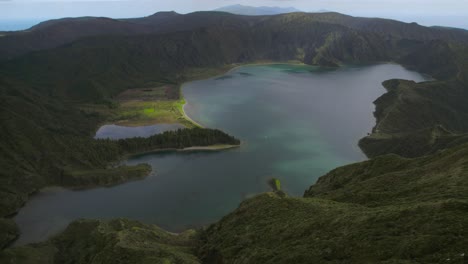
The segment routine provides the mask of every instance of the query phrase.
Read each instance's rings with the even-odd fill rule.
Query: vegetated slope
[[[264,194],[243,202],[239,208],[203,232],[201,236],[200,258],[206,263],[440,263],[462,263],[468,242],[468,197],[465,193],[468,189],[467,179],[468,171],[468,146],[464,145],[418,159],[406,159],[394,155],[382,156],[372,160],[339,168],[322,177],[305,193],[304,198],[284,198],[271,194]]]
[[[273,61],[299,60],[309,64],[336,66],[344,62],[356,63],[394,60],[416,70],[427,73],[440,80],[437,84],[429,85],[440,92],[426,93],[412,99],[418,99],[418,107],[425,103],[425,109],[439,111],[431,106],[432,102],[448,103],[444,97],[438,97],[438,93],[446,93],[456,100],[463,98],[468,71],[466,45],[442,40],[425,40],[417,34],[410,39],[401,39],[399,33],[395,36],[356,30],[337,24],[326,24],[308,14],[292,14],[276,16],[260,20],[251,25],[237,20],[237,16],[227,14],[223,21],[234,21],[197,30],[153,35],[95,37],[86,39],[52,50],[30,54],[5,63],[0,69],[2,74],[23,80],[29,86],[43,93],[66,100],[85,102],[105,102],[121,91],[135,87],[150,87],[154,82],[180,83],[186,80],[187,72],[195,68],[207,68],[262,60]],[[379,129],[379,133],[363,140],[360,145],[369,156],[392,153],[408,156],[416,156],[448,145],[458,135],[466,132],[464,128],[453,129],[445,124],[445,129],[449,129],[449,136],[442,140],[433,141],[434,127],[442,124],[424,111],[424,117],[418,116],[418,111],[411,111],[403,104],[404,111],[390,105],[386,111],[386,118],[377,118],[390,122],[415,121],[412,126],[398,132]],[[464,110],[462,103],[455,106],[444,106],[446,114],[455,115]],[[212,13],[199,12],[190,17],[211,16]],[[407,90],[421,91],[425,89],[409,89],[417,84],[407,85]],[[386,127],[401,127],[409,122],[400,125],[391,123]],[[395,100],[396,103],[408,102],[416,106],[410,100]],[[214,21],[224,16],[215,12]],[[168,17],[186,17],[168,13]],[[445,123],[450,122],[454,118],[447,118]],[[404,98],[403,94],[395,98]]]
[[[106,150],[101,152],[94,148],[89,133],[97,122],[94,116],[85,116],[65,105],[59,101],[26,88],[19,83],[6,80],[2,78],[0,86],[0,116],[1,120],[0,147],[0,205],[0,213],[2,217],[15,213],[24,203],[27,199],[29,194],[41,187],[54,182],[50,179],[61,175],[60,167],[69,162],[68,157],[75,156],[74,163],[90,164],[99,165],[102,161],[101,154],[105,157],[113,154]],[[0,247],[4,247],[19,234],[12,220],[0,220]],[[89,152],[78,152],[85,149],[89,148]]]
[[[57,185],[71,187],[88,187],[118,184],[128,180],[146,176],[152,170],[147,166],[142,165],[131,167],[123,166],[113,169],[108,169],[109,162],[117,161],[122,155],[162,148],[181,148],[193,146],[203,146],[215,144],[240,144],[237,140],[217,130],[202,129],[182,130],[175,132],[170,132],[145,139],[133,139],[116,141],[104,140],[93,140],[92,134],[99,122],[103,121],[103,117],[96,113],[88,113],[81,111],[74,105],[25,87],[21,83],[9,81],[3,81],[0,86],[1,117],[0,157],[0,216],[6,216],[14,214],[26,201],[29,195],[39,189],[49,185]],[[10,220],[1,220],[0,225],[0,231],[5,236],[0,236],[0,247],[4,247],[17,236],[17,231]]]
[[[119,92],[129,88],[149,86],[156,81],[174,83],[183,82],[187,71],[194,68],[207,68],[262,60],[277,61],[298,60],[325,65],[336,65],[343,61],[364,62],[388,60],[390,58],[386,49],[381,47],[386,44],[378,35],[355,32],[339,25],[329,25],[320,23],[302,24],[289,23],[281,26],[281,21],[277,23],[261,23],[254,27],[247,26],[236,28],[217,26],[199,30],[163,34],[122,37],[95,37],[82,40],[56,49],[29,54],[0,65],[0,72],[23,80],[33,87],[53,95],[76,100],[97,101],[110,98]]]
[[[239,21],[235,15],[223,14],[230,22],[194,30],[169,33],[129,36],[97,36],[84,39],[54,49],[28,54],[1,64],[2,136],[0,141],[2,160],[1,184],[2,217],[14,213],[25,201],[31,192],[48,184],[89,185],[99,179],[89,179],[93,174],[89,170],[99,170],[93,175],[114,174],[114,170],[105,170],[107,163],[119,157],[123,152],[120,145],[106,141],[91,140],[91,134],[103,117],[97,113],[80,111],[76,103],[102,103],[112,105],[109,101],[119,92],[129,88],[150,86],[154,83],[182,83],[193,69],[209,68],[260,60],[277,61],[297,60],[312,64],[335,66],[345,62],[369,62],[393,60],[430,74],[437,78],[439,82],[419,84],[404,82],[405,87],[396,89],[407,106],[415,105],[432,112],[407,111],[408,107],[403,107],[398,111],[406,114],[408,118],[388,118],[389,123],[378,124],[387,130],[392,127],[407,128],[399,142],[410,139],[418,131],[425,131],[436,127],[426,139],[433,141],[432,134],[443,135],[428,147],[421,144],[410,146],[411,150],[387,148],[381,154],[392,152],[410,156],[422,155],[463,142],[464,125],[464,108],[461,102],[465,97],[467,75],[466,46],[454,38],[429,40],[416,34],[409,39],[404,39],[399,35],[386,35],[364,29],[358,29],[337,23],[320,22],[309,17],[292,14],[264,18],[259,16],[254,24],[243,16]],[[5,246],[17,233],[11,221],[2,220],[0,226],[3,235],[0,246]],[[136,171],[122,168],[125,177],[118,176],[114,179],[121,183],[122,178],[133,178]],[[389,113],[400,108],[383,106],[379,112]],[[400,131],[389,131],[384,135],[394,139]],[[361,144],[368,154],[374,149],[380,148]],[[388,105],[400,102],[390,95]],[[148,167],[138,168],[138,174],[145,173]],[[439,127],[438,116],[447,123]],[[392,142],[392,146],[408,146]],[[212,14],[196,13],[198,17]],[[433,108],[433,101],[441,105]],[[455,37],[462,39],[464,34]],[[110,184],[105,181],[99,183]]]
[[[453,28],[433,27],[427,27],[419,25],[416,23],[405,23],[398,21],[389,19],[356,17],[346,15],[334,12],[325,12],[323,13],[296,13],[284,15],[283,17],[301,19],[305,21],[315,21],[341,25],[361,31],[376,33],[388,37],[395,37],[403,39],[418,40],[422,40],[426,41],[431,40],[445,40],[468,42],[468,31]]]
[[[390,80],[383,83],[388,92],[375,101],[376,107],[375,115],[377,119],[377,124],[374,128],[372,134],[360,140],[360,146],[369,157],[373,157],[388,153],[393,153],[407,157],[416,157],[448,147],[458,145],[468,140],[468,109],[465,102],[468,97],[468,48],[463,46],[432,41],[423,45],[416,51],[399,59],[403,63],[413,68],[428,72],[440,80],[420,83],[402,80]]]
[[[236,27],[253,23],[260,18],[250,18],[222,12],[196,12],[185,15],[181,15],[174,12],[159,12],[147,17],[130,19],[115,19],[96,17],[65,18],[43,22],[25,31],[9,32],[0,38],[0,60],[6,60],[14,58],[29,52],[53,48],[73,42],[84,37],[103,36],[125,36],[183,31],[198,29],[219,25],[226,27]]]
[[[70,187],[86,187],[121,183],[127,180],[146,176],[150,170],[149,166],[124,167],[108,170],[108,163],[116,161],[124,154],[161,148],[180,148],[198,145],[225,144],[239,144],[236,140],[218,131],[204,130],[197,129],[178,132],[174,135],[169,133],[145,139],[124,141],[94,140],[92,136],[98,124],[104,120],[103,116],[93,112],[83,112],[75,105],[66,101],[64,97],[50,96],[51,91],[30,89],[22,82],[2,78],[0,85],[0,118],[1,122],[0,151],[0,216],[6,216],[14,214],[26,201],[29,195],[41,188],[50,185],[58,185]],[[0,247],[4,247],[17,236],[18,232],[11,220],[1,220],[0,225]]]
[[[416,157],[449,146],[457,145],[468,140],[466,134],[468,130],[468,109],[466,103],[468,96],[468,91],[462,83],[454,81],[450,82],[428,82],[417,84],[411,81],[399,80],[391,80],[383,83],[388,92],[375,101],[377,122],[371,135],[362,139],[359,144],[368,156],[376,156],[388,153],[393,153],[408,157]]]
[[[183,15],[172,12],[160,12],[153,15],[141,18],[129,19],[116,19],[89,17],[59,19],[44,22],[25,31],[13,32],[8,32],[0,38],[0,60],[11,59],[29,52],[57,47],[77,40],[84,37],[107,35],[133,35],[161,33],[199,29],[216,26],[235,28],[250,26],[272,20],[294,21],[298,24],[305,24],[316,22],[339,25],[363,32],[376,33],[386,37],[390,36],[407,39],[428,40],[438,39],[463,42],[468,42],[468,31],[448,28],[433,28],[425,27],[412,23],[405,23],[387,19],[354,17],[332,12],[320,13],[295,13],[272,16],[245,16],[235,15],[223,12],[197,12]]]
[[[0,59],[9,59],[14,57],[31,51],[40,50],[56,47],[76,40],[83,37],[97,35],[124,35],[148,33],[152,32],[151,28],[126,22],[116,20],[108,18],[82,17],[84,18],[71,18],[47,21],[39,24],[26,31],[21,31],[9,33],[2,37],[0,41]]]
[[[434,29],[419,26],[421,31],[432,32],[429,37],[417,31],[413,34],[404,30],[406,23],[392,22],[387,34],[357,26],[350,26],[343,22],[349,19],[368,25],[381,21],[349,17],[337,13],[314,14],[297,13],[274,16],[250,18],[218,12],[198,12],[186,15],[158,13],[152,17],[114,22],[148,27],[153,27],[152,21],[159,25],[156,29],[161,32],[176,31],[171,33],[147,34],[126,36],[109,34],[87,38],[61,47],[43,52],[36,52],[4,63],[0,68],[2,75],[11,75],[27,82],[29,86],[46,90],[56,96],[68,96],[74,99],[97,100],[111,97],[123,89],[150,85],[156,80],[175,82],[181,81],[185,70],[192,68],[208,67],[261,60],[298,60],[310,64],[329,66],[336,66],[344,62],[358,63],[393,60],[430,74],[437,78],[451,78],[457,71],[459,64],[456,60],[458,52],[453,52],[451,46],[465,44],[452,44],[448,41],[465,38],[462,32],[446,30],[438,31]],[[65,23],[59,21],[32,31],[51,30]],[[429,60],[425,55],[434,53],[439,55]],[[0,53],[9,50],[1,48],[2,38],[0,42]],[[86,22],[87,27],[92,27],[92,22]],[[15,47],[20,45],[17,41],[13,41]],[[406,32],[403,38],[399,31]],[[439,65],[444,61],[448,65]]]
[[[121,219],[116,219],[108,222],[93,220],[80,220],[71,224],[64,233],[52,239],[48,242],[25,247],[14,248],[0,253],[0,263],[11,263],[50,264],[57,263],[94,264],[135,263],[184,263],[191,264],[200,263],[193,253],[195,244],[194,231],[187,231],[181,234],[171,234],[153,225],[145,225],[138,222]]]
[[[183,234],[177,236],[168,234],[155,227],[124,220],[105,222],[80,220],[70,225],[65,232],[46,242],[34,245],[9,249],[0,253],[0,259],[7,263],[29,263],[40,258],[45,263],[61,260],[65,263],[133,263],[145,260],[164,263],[160,258],[166,258],[178,263],[384,263],[464,263],[468,241],[468,198],[466,194],[468,190],[468,145],[463,145],[420,158],[408,159],[393,155],[382,156],[375,159],[338,168],[320,178],[318,182],[307,190],[303,198],[291,198],[279,192],[262,194],[245,201],[234,211],[213,225],[190,236]]]
[[[141,86],[149,86],[156,81],[177,82],[183,81],[185,71],[193,68],[208,67],[218,67],[222,65],[263,60],[277,61],[298,60],[310,64],[329,66],[336,66],[344,62],[356,63],[395,60],[412,66],[411,54],[429,45],[423,40],[405,40],[348,28],[342,25],[318,22],[308,17],[288,15],[276,16],[256,22],[252,25],[245,22],[245,17],[240,17],[238,21],[236,16],[227,14],[222,23],[216,23],[212,26],[201,29],[171,33],[133,36],[105,36],[88,38],[51,50],[33,53],[5,63],[0,68],[1,73],[22,79],[32,87],[45,90],[55,96],[63,96],[77,100],[101,100],[108,98],[125,89]],[[434,75],[442,67],[426,67],[427,63],[421,63],[413,67]],[[224,16],[215,13],[214,17],[209,13],[196,13],[186,19],[204,15],[216,20]],[[444,69],[450,74],[444,73],[444,78],[452,73],[452,69]],[[435,47],[429,47],[425,50],[430,53]],[[458,66],[447,57],[453,65]],[[416,58],[422,60],[423,56]]]

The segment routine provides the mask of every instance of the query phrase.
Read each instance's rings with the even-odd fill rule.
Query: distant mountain
[[[243,16],[222,12],[209,12],[197,12],[184,15],[173,12],[161,12],[145,17],[129,19],[114,19],[99,17],[68,18],[46,21],[24,31],[0,33],[0,57],[0,61],[11,59],[29,52],[55,48],[78,40],[82,38],[104,36],[132,36],[150,34],[159,34],[173,32],[178,32],[220,27],[235,29],[236,28],[254,28],[263,24],[273,22],[278,26],[294,21],[295,26],[290,25],[295,29],[316,23],[339,25],[356,30],[407,39],[428,41],[438,39],[468,42],[468,31],[456,29],[437,27],[430,28],[421,26],[414,23],[405,23],[393,20],[376,18],[359,18],[332,12],[300,13],[292,13],[266,17],[258,16]]]
[[[67,18],[51,20],[43,22],[25,31],[6,32],[0,33],[1,37],[0,42],[0,60],[6,59],[10,59],[28,52],[53,48],[69,43],[73,42],[81,38],[97,36],[127,36],[191,30],[225,23],[230,24],[229,20],[234,20],[233,24],[240,23],[246,24],[254,20],[259,20],[255,17],[239,17],[233,14],[218,12],[197,12],[186,15],[181,15],[174,12],[159,12],[149,16],[140,18],[124,19],[115,19],[99,17],[89,17]]]
[[[272,7],[262,6],[260,7],[246,6],[238,4],[237,5],[233,5],[222,7],[218,9],[214,10],[217,11],[227,12],[229,13],[241,15],[248,15],[252,16],[259,15],[273,15],[280,14],[297,12],[301,12],[301,11],[293,7],[288,7],[284,8],[280,7]]]
[[[125,258],[124,263],[141,263],[150,261],[194,263],[235,263],[240,259],[246,263],[352,263],[462,263],[467,243],[468,170],[468,32],[459,29],[433,28],[386,19],[353,17],[335,13],[294,13],[269,16],[244,16],[221,12],[199,12],[183,15],[172,12],[162,12],[147,17],[134,19],[70,18],[45,22],[29,30],[5,34],[0,41],[0,87],[0,263],[85,263],[93,257],[94,263],[115,263]],[[386,81],[384,85],[388,92],[376,101],[376,126],[370,135],[360,142],[361,147],[372,160],[337,169],[321,179],[305,193],[304,198],[286,196],[280,192],[257,196],[242,203],[240,208],[209,228],[181,234],[181,240],[148,226],[123,220],[109,223],[82,221],[71,225],[67,232],[45,243],[2,250],[18,236],[19,231],[11,218],[32,194],[46,186],[67,186],[83,184],[110,184],[101,175],[115,175],[106,168],[127,153],[114,142],[93,139],[96,127],[104,122],[117,103],[112,99],[122,91],[135,87],[151,87],[162,83],[176,86],[196,77],[211,75],[234,65],[264,61],[284,62],[290,60],[325,66],[392,61],[414,70],[431,75],[436,81],[418,83],[400,80]],[[137,144],[124,141],[129,148]],[[100,177],[88,177],[89,172]],[[195,251],[198,256],[186,256]],[[173,261],[169,254],[176,254]],[[121,179],[120,173],[114,179]]]

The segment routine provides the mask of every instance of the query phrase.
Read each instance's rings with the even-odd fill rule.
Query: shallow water
[[[96,133],[95,138],[98,139],[115,139],[113,140],[135,137],[149,137],[153,135],[162,133],[166,131],[176,130],[180,128],[184,128],[184,126],[180,124],[158,124],[154,125],[146,126],[130,127],[114,125],[104,125],[100,127]]]
[[[243,144],[240,148],[219,152],[162,153],[136,156],[127,161],[128,165],[147,162],[153,166],[152,175],[144,180],[109,188],[101,188],[83,191],[72,191],[60,189],[47,189],[32,198],[15,218],[22,232],[17,245],[42,240],[66,227],[68,223],[78,218],[108,218],[125,217],[159,225],[171,231],[178,231],[211,223],[233,210],[243,199],[268,190],[267,180],[273,176],[280,179],[284,190],[291,195],[299,196],[322,175],[335,167],[366,159],[357,145],[358,140],[370,132],[375,122],[372,113],[374,109],[372,102],[385,92],[380,82],[392,78],[399,78],[422,81],[425,77],[393,64],[382,64],[369,66],[348,66],[333,70],[315,67],[286,65],[250,66],[238,68],[222,77],[193,82],[184,86],[183,93],[188,102],[185,109],[189,116],[204,126],[221,129],[241,139]]]

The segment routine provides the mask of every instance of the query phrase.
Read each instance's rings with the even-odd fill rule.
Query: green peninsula
[[[29,196],[45,186],[89,187],[114,184],[141,177],[149,171],[147,166],[107,169],[126,155],[165,148],[240,144],[237,139],[218,130],[197,128],[181,130],[145,139],[139,138],[118,141],[94,140],[92,136],[98,126],[114,117],[118,120],[137,115],[140,122],[161,118],[179,120],[181,114],[167,115],[156,105],[115,105],[119,95],[132,88],[147,89],[169,85],[177,87],[202,72],[209,74],[240,64],[261,61],[299,61],[307,64],[334,67],[347,63],[367,63],[391,61],[432,76],[434,81],[419,83],[401,80],[386,81],[384,85],[388,92],[376,101],[376,125],[372,133],[359,143],[371,160],[335,169],[324,176],[299,199],[269,192],[244,201],[239,208],[207,228],[175,235],[154,226],[127,220],[77,220],[62,233],[42,243],[4,249],[0,254],[1,263],[350,263],[466,263],[468,239],[468,145],[464,144],[468,136],[468,31],[436,27],[427,27],[390,20],[352,17],[331,12],[313,14],[298,13],[261,17],[246,17],[217,12],[197,12],[192,14],[160,13],[144,18],[124,20],[97,18],[67,19],[43,23],[26,32],[6,33],[0,39],[0,168],[0,248],[6,248],[19,234],[11,218],[27,201]],[[182,98],[173,90],[163,96],[171,96],[168,109],[179,109]],[[61,36],[61,23],[67,23],[69,31]],[[151,96],[161,96],[160,90],[150,90]]]

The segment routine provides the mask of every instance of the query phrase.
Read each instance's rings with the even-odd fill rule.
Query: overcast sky
[[[322,9],[326,9],[357,16],[364,16],[393,18],[409,22],[414,21],[426,25],[436,25],[455,26],[468,28],[468,0],[334,0],[98,0],[0,0],[0,20],[15,19],[47,19],[64,17],[89,16],[104,16],[117,18],[146,16],[156,12],[172,10],[182,13],[186,13],[201,10],[211,10],[223,6],[235,4],[240,4],[258,6],[292,6],[304,11],[312,12]]]

